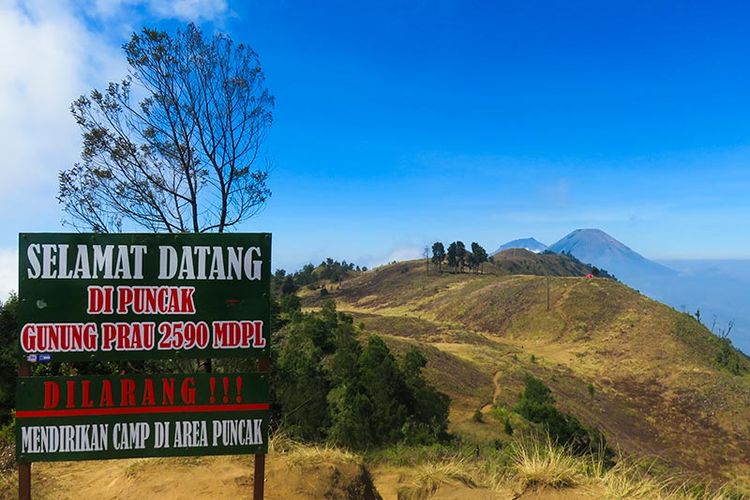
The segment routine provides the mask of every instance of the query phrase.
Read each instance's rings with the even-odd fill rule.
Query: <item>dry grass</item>
[[[269,436],[268,449],[270,454],[283,454],[287,453],[300,444],[287,435],[284,431],[277,431]]]
[[[476,465],[461,457],[455,457],[438,462],[421,464],[409,472],[410,479],[407,485],[399,490],[399,499],[420,500],[427,498],[439,489],[442,485],[456,482],[471,487],[477,486],[478,480],[481,481],[481,475],[477,469]]]
[[[450,484],[459,484],[472,488],[482,488],[496,492],[514,490],[521,493],[530,488],[557,488],[572,487],[591,484],[591,480],[585,475],[586,465],[583,460],[573,456],[564,449],[556,446],[548,440],[544,442],[536,442],[531,439],[516,439],[507,450],[509,461],[501,460],[499,456],[487,457],[462,456],[458,455],[437,461],[423,463],[403,470],[407,485],[400,490],[399,497],[419,500],[427,498],[443,485]]]
[[[10,469],[0,471],[0,500],[8,500],[16,498],[16,494],[18,486],[17,481],[17,471]]]
[[[594,477],[606,493],[607,498],[616,499],[669,499],[678,498],[671,478],[664,477],[658,478],[649,474],[649,470],[639,466],[634,463],[629,464],[622,462],[609,470],[597,469]]]
[[[336,463],[340,464],[344,463],[361,464],[363,460],[361,456],[344,449],[325,445],[313,445],[305,444],[295,441],[282,432],[278,432],[269,438],[269,452],[272,453],[282,455],[290,467],[297,467],[305,465],[314,465],[324,463]]]
[[[654,465],[622,458],[614,467],[607,468],[601,458],[576,456],[548,439],[535,439],[530,436],[515,438],[500,455],[484,455],[480,458],[465,454],[434,460],[429,460],[415,465],[398,467],[401,473],[399,499],[422,500],[430,497],[443,486],[447,485],[481,489],[506,494],[511,491],[520,496],[530,490],[547,491],[554,489],[565,491],[574,498],[576,494],[586,498],[662,500],[729,500],[747,498],[739,485],[727,484],[720,487],[701,485],[698,481],[655,472]]]
[[[522,490],[532,487],[551,487],[556,488],[577,486],[585,480],[585,465],[581,459],[575,457],[566,450],[553,444],[550,440],[540,442],[531,440],[519,440],[512,443],[510,451],[512,459],[512,466],[513,476]]]
[[[728,500],[746,497],[735,485],[728,483],[716,488],[696,488],[690,481],[671,475],[659,475],[652,472],[651,467],[635,461],[623,460],[607,471],[600,465],[593,467],[593,478],[605,493],[607,498],[616,499],[673,500]]]

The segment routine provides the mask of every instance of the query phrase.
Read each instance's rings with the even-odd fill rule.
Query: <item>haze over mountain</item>
[[[685,261],[679,260],[667,261],[662,264],[649,260],[600,229],[579,229],[572,232],[548,248],[557,253],[570,253],[580,260],[606,270],[628,285],[655,299],[663,302],[679,310],[688,311],[693,314],[700,309],[702,320],[709,328],[713,327],[716,333],[726,332],[732,321],[731,338],[736,346],[745,352],[750,352],[750,311],[744,294],[750,287],[750,265],[745,261]]]
[[[508,242],[500,246],[493,254],[494,255],[508,249],[524,249],[536,253],[540,253],[547,249],[547,246],[532,237],[526,238],[516,239]]]
[[[647,259],[624,244],[599,229],[577,229],[549,247],[549,250],[558,253],[569,253],[585,263],[589,263],[606,270],[627,283],[634,278],[640,278],[644,276],[668,276],[677,274],[672,269]]]

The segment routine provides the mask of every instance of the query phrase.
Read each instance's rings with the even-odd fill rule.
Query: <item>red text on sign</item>
[[[263,348],[267,345],[263,335],[263,321],[258,320],[256,321],[215,321],[212,323],[213,327],[213,348],[217,349],[234,348]]]

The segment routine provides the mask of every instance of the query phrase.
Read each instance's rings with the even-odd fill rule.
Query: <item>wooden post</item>
[[[254,454],[254,469],[253,492],[253,500],[264,500],[265,464],[265,454]],[[270,359],[266,358],[262,358],[258,360],[257,367],[259,372],[266,373],[270,372]]]
[[[265,461],[265,454],[254,454],[254,485],[253,500],[263,500],[264,496]]]
[[[31,500],[31,463],[18,463],[18,500]],[[30,366],[26,360],[22,360],[19,365],[18,376],[21,377],[26,377],[30,376]]]

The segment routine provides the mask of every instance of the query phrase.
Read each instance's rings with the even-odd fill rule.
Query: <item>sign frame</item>
[[[180,359],[213,358],[256,358],[258,371],[244,374],[166,374],[166,376],[195,376],[208,381],[210,377],[221,378],[227,376],[260,377],[266,381],[264,397],[266,403],[254,402],[255,407],[238,409],[235,413],[248,415],[242,410],[247,410],[262,418],[262,446],[250,449],[228,451],[232,454],[254,454],[254,475],[253,496],[254,500],[262,500],[264,493],[265,453],[267,453],[270,406],[269,389],[266,380],[270,377],[271,338],[271,233],[209,233],[205,234],[187,233],[171,234],[133,233],[100,234],[94,233],[19,233],[19,342],[18,347],[19,361],[17,394],[23,393],[22,387],[26,384],[36,384],[35,377],[31,377],[31,369],[29,361],[40,362],[55,361],[65,362],[111,360]],[[40,344],[34,345],[32,350],[27,349],[31,344],[22,345],[22,336],[25,327],[31,318],[42,324],[52,323],[56,313],[64,312],[73,309],[72,315],[81,307],[82,301],[80,295],[81,285],[76,286],[65,283],[66,279],[72,279],[69,261],[62,262],[72,243],[76,246],[77,255],[84,253],[90,256],[87,249],[82,253],[78,245],[86,245],[87,241],[105,248],[100,250],[99,269],[103,274],[106,284],[99,283],[99,276],[86,275],[85,265],[74,261],[73,274],[77,273],[74,277],[85,282],[86,290],[85,306],[88,323],[100,324],[104,321],[94,321],[91,316],[102,312],[90,311],[92,301],[89,286],[110,286],[120,293],[118,286],[128,287],[132,285],[118,282],[125,280],[142,280],[152,287],[165,287],[180,288],[201,286],[206,293],[198,294],[195,301],[212,304],[211,324],[212,330],[211,349],[206,349],[201,336],[201,342],[187,348],[185,343],[172,344],[172,349],[155,350],[151,344],[151,349],[117,350],[106,351],[98,348],[103,344],[97,344],[97,349],[93,351],[76,352],[61,350],[46,352],[53,349],[41,349]],[[190,265],[186,264],[184,270],[181,266],[176,274],[169,274],[174,269],[160,260],[158,268],[160,273],[166,268],[167,274],[157,274],[154,281],[154,264],[146,264],[141,260],[140,273],[134,272],[138,267],[138,263],[130,257],[137,259],[137,254],[148,255],[148,242],[145,250],[126,249],[126,257],[119,257],[117,263],[112,263],[110,268],[113,272],[108,275],[106,257],[106,246],[109,245],[121,252],[121,245],[144,246],[144,240],[152,240],[152,246],[160,242],[165,246],[174,246],[181,242],[193,242],[198,245],[181,245],[183,258],[186,252],[184,247],[189,246],[213,247],[214,252],[208,272],[213,278],[213,286],[206,286],[206,269],[205,258],[202,270],[199,262],[197,271],[194,266],[194,274],[190,275]],[[56,270],[63,275],[61,279],[56,279],[55,293],[51,297],[56,297],[54,307],[45,311],[49,304],[34,285],[29,290],[29,283],[32,279],[39,278],[46,271],[51,271],[52,264],[50,255],[56,253],[58,258]],[[220,265],[214,262],[217,253],[231,259],[231,249],[215,251],[215,249],[243,239],[257,248],[251,257],[242,257],[243,270],[239,269],[237,250],[235,250],[232,271],[233,275],[221,272]],[[26,461],[22,452],[17,458],[19,483],[18,498],[26,500],[31,498],[31,460]],[[145,311],[157,315],[153,319],[162,322],[188,321],[191,315],[198,317],[198,306],[191,312],[189,307],[176,305],[176,309],[168,310]],[[240,342],[235,342],[237,335],[232,336],[225,332],[216,337],[213,321],[238,322],[241,328]],[[123,320],[122,323],[133,320],[134,315],[143,314],[143,310],[138,312],[132,307],[123,312],[118,310],[116,315],[110,310],[104,313]],[[236,295],[225,292],[232,287],[223,287],[216,283],[220,281],[232,281],[246,284],[247,288]],[[45,239],[48,245],[58,245],[57,250],[39,249],[29,254],[29,245],[36,242],[41,245]],[[241,322],[247,320],[248,309],[253,310],[253,321],[262,322],[262,326],[251,329]],[[35,411],[27,408],[21,397],[22,402],[19,419],[22,423],[30,418],[28,414],[24,416],[24,411]],[[66,382],[87,379],[91,380],[93,376],[80,376],[78,377],[56,377]],[[209,453],[180,453],[178,454],[152,455],[146,456],[174,456],[205,455]],[[211,412],[212,408],[208,408],[203,415],[218,416],[226,416],[227,412]],[[17,448],[20,443],[22,425],[16,425]],[[192,250],[201,258],[210,250]],[[259,269],[255,267],[253,256],[260,257]],[[131,268],[129,274],[125,272],[126,260]],[[183,292],[182,297],[193,297],[193,293]],[[37,377],[44,381],[48,381],[54,377]],[[209,239],[220,244],[205,244]],[[33,270],[28,269],[31,264],[38,264]],[[97,328],[97,336],[101,337],[103,332]],[[219,346],[212,341],[218,337]],[[114,412],[112,419],[121,416]],[[120,300],[119,297],[111,296],[112,300]],[[37,258],[37,262],[32,263],[33,256]],[[216,305],[223,301],[223,308]],[[59,245],[67,245],[66,251]],[[55,279],[49,273],[47,279]],[[71,460],[71,456],[59,460]],[[85,418],[84,415],[70,418]],[[129,377],[123,373],[120,378]],[[155,374],[150,377],[164,376]],[[80,257],[81,263],[86,257]],[[174,283],[175,279],[182,283]],[[246,396],[242,392],[242,400]],[[252,349],[249,348],[252,339]],[[225,453],[210,453],[212,455]],[[115,457],[100,457],[102,459]],[[76,291],[79,295],[75,299]],[[155,302],[162,303],[155,298]]]

